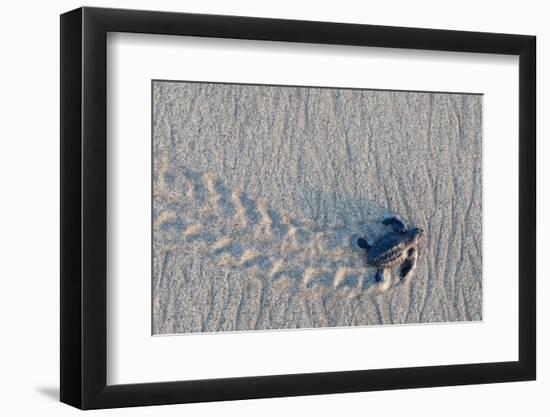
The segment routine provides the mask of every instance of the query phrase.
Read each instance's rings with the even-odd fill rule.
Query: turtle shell
[[[391,233],[384,236],[374,243],[367,256],[367,262],[372,265],[384,267],[389,267],[402,262],[406,257],[406,252],[407,244],[404,238],[403,234],[395,233]]]

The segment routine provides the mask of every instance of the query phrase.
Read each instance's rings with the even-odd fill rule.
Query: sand
[[[482,95],[154,81],[153,86],[153,334],[161,334],[473,321],[482,320]],[[357,236],[365,236],[372,241],[389,231],[380,221],[385,215],[398,215],[408,227],[422,227],[427,231],[414,276],[402,283],[396,270],[382,286],[374,280],[376,270],[365,263],[365,252],[356,245]]]

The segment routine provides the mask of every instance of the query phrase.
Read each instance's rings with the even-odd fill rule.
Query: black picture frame
[[[60,311],[61,327],[61,401],[82,409],[89,409],[290,396],[534,380],[536,376],[536,88],[536,38],[532,36],[273,19],[95,8],[84,7],[61,15],[61,307]],[[107,304],[107,129],[106,99],[107,95],[106,42],[108,32],[121,32],[329,44],[516,55],[519,59],[519,354],[518,361],[488,363],[249,377],[107,386]]]

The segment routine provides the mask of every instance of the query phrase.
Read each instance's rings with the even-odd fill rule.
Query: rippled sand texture
[[[482,96],[478,95],[307,88],[158,81],[153,83],[153,330],[155,334],[463,321],[482,320],[482,214],[481,210],[482,174]],[[396,214],[409,226],[425,227],[428,236],[420,251],[416,275],[402,284],[396,273],[384,285],[374,282],[375,269],[365,264],[364,251],[354,245],[358,235],[374,240],[389,230],[379,222],[386,214]]]

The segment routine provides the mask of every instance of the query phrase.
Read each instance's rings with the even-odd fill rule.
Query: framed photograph
[[[535,37],[531,36],[227,16],[92,8],[81,8],[61,15],[61,401],[85,409],[534,380],[536,373]]]

